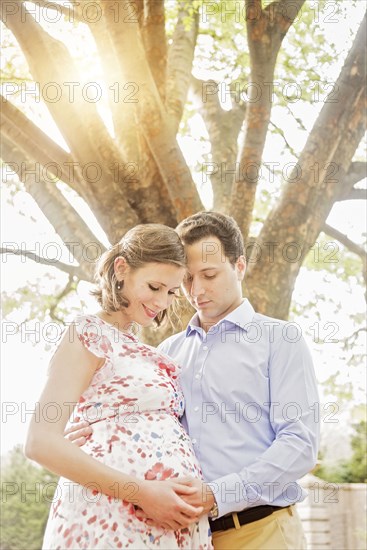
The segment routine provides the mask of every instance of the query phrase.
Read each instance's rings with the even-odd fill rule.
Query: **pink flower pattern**
[[[96,355],[105,359],[105,363],[95,374],[90,385],[80,398],[69,422],[74,422],[86,419],[93,424],[93,434],[81,449],[106,465],[138,478],[157,481],[187,475],[201,478],[202,474],[189,437],[180,423],[184,408],[184,398],[178,382],[179,367],[166,356],[128,334],[123,333],[97,316],[77,316],[75,323],[79,338],[86,348]],[[178,531],[167,531],[157,526],[148,526],[146,521],[136,518],[134,504],[101,494],[96,483],[91,482],[88,487],[83,487],[64,478],[60,478],[51,507],[43,545],[44,550],[59,549],[88,549],[105,550],[126,548],[140,550],[147,549],[181,549],[212,550],[208,520],[204,517],[189,528]]]

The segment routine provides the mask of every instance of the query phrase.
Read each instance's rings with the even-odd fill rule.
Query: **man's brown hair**
[[[232,217],[216,212],[212,212],[202,211],[185,219],[177,226],[176,230],[180,238],[184,245],[191,245],[200,240],[211,237],[216,237],[222,244],[225,255],[233,266],[240,255],[244,255],[244,244],[242,235],[237,223]]]

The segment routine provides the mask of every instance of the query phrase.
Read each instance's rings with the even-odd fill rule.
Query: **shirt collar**
[[[214,326],[220,325],[220,324],[225,322],[229,324],[235,325],[239,327],[243,330],[247,331],[248,329],[247,325],[252,322],[255,314],[255,310],[254,309],[246,297],[243,302],[234,310],[229,313]],[[188,336],[194,332],[203,333],[203,329],[201,328],[198,314],[196,313],[190,320],[186,330],[186,336]]]

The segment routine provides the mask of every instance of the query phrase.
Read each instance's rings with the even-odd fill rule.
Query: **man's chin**
[[[212,303],[210,302],[206,302],[202,304],[195,304],[191,302],[191,304],[195,309],[197,311],[208,311],[211,309],[212,305]]]

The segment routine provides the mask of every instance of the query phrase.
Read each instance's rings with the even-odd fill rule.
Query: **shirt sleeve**
[[[302,490],[296,482],[313,468],[317,459],[319,439],[319,423],[318,412],[319,400],[312,359],[303,337],[296,342],[287,340],[282,337],[271,347],[269,361],[269,378],[270,424],[274,434],[274,441],[266,451],[259,456],[257,460],[240,471],[229,474],[211,482],[212,488],[216,495],[220,516],[254,506],[273,504],[275,500],[284,501],[284,506],[303,499]]]

